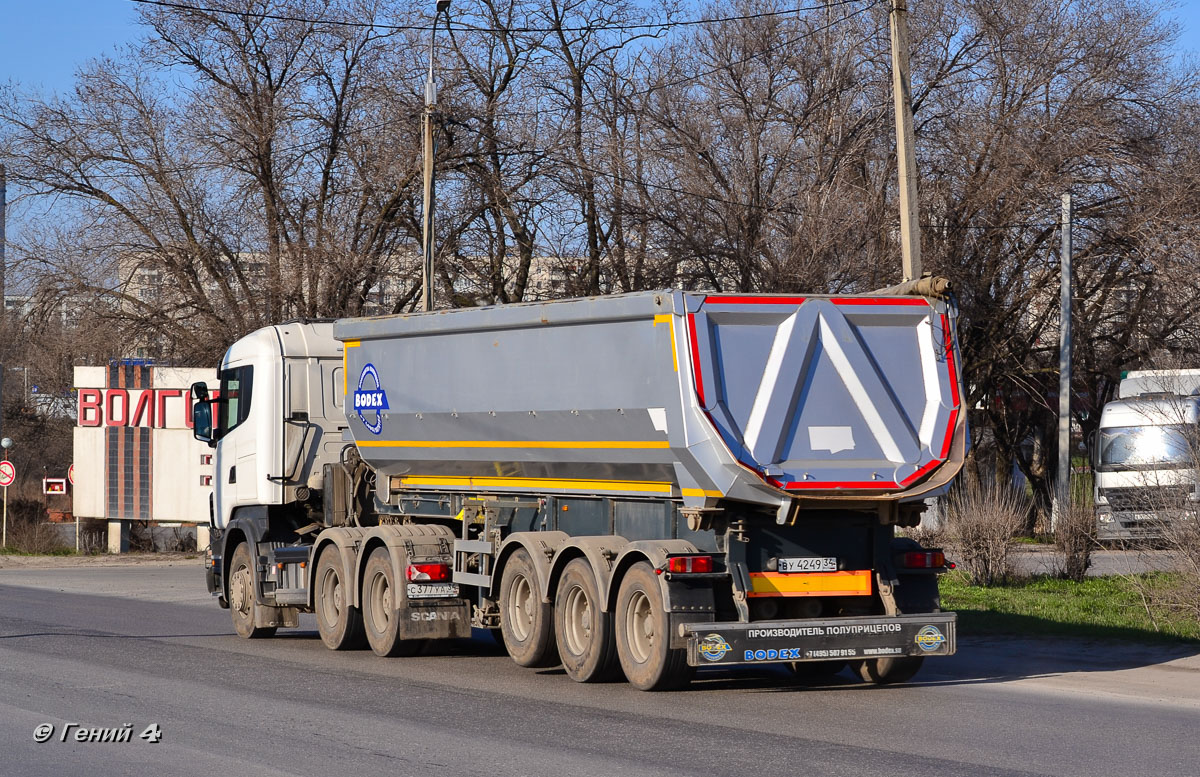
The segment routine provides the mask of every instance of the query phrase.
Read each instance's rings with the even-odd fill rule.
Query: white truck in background
[[[1200,369],[1130,371],[1120,382],[1117,398],[1104,406],[1093,446],[1094,495],[1098,524],[1098,538],[1105,541],[1162,540],[1174,521],[1195,519],[1198,505],[1197,482],[1200,424]]]

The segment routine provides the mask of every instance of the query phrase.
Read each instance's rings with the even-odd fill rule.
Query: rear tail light
[[[941,568],[946,565],[944,553],[941,551],[931,550],[933,551],[914,551],[904,553],[899,559],[901,567],[912,569],[932,569]]]
[[[692,556],[676,556],[667,558],[666,571],[677,574],[702,573],[713,573],[713,557],[705,555],[694,555]]]
[[[434,563],[425,563],[421,564],[410,564],[407,568],[407,580],[415,582],[441,582],[450,580],[450,570],[448,564]]]

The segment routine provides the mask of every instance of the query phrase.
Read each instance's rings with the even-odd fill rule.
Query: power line
[[[463,24],[453,25],[448,23],[448,29],[473,32],[510,33],[590,32],[601,31],[666,30],[681,27],[741,21],[746,21],[785,16],[854,4],[861,0],[834,0],[825,4],[814,6],[803,6],[791,9],[733,16],[644,23],[614,24],[601,24],[567,27],[483,27]],[[134,3],[185,11],[310,24],[327,24],[364,29],[381,29],[395,31],[431,31],[431,25],[400,25],[340,19],[326,19],[260,12],[240,11],[159,0],[130,0]]]
[[[712,69],[678,79],[674,81],[656,85],[630,94],[629,97],[638,96],[692,81],[720,72],[731,66],[747,63],[772,52],[772,50],[757,51],[739,60],[726,63]],[[871,4],[819,27],[811,29],[802,34],[785,41],[781,46],[790,46],[812,36],[829,29],[838,24],[864,13],[887,0],[872,0]]]

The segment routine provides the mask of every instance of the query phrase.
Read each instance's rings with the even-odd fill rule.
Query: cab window
[[[246,420],[251,406],[253,369],[251,365],[219,371],[220,391],[216,404],[216,422],[214,426],[214,439],[223,437]]]

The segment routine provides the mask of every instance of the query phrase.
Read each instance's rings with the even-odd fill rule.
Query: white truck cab
[[[1094,492],[1100,540],[1160,539],[1168,522],[1194,516],[1197,508],[1197,471],[1200,436],[1200,370],[1157,370],[1133,372],[1122,381],[1118,399],[1105,405],[1094,445]]]
[[[219,388],[209,396],[210,424],[195,427],[195,435],[215,448],[215,483],[212,528],[223,531],[239,508],[278,505],[306,501],[312,490],[320,487],[321,464],[336,460],[342,446],[341,431],[346,425],[343,409],[342,344],[332,338],[332,323],[295,321],[258,330],[234,342],[223,358],[218,371]],[[198,383],[192,390],[198,400],[204,400],[205,386]]]

